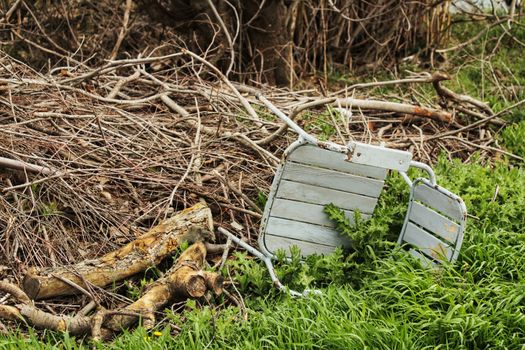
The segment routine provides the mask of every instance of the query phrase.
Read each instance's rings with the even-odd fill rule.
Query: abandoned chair
[[[425,267],[435,267],[446,262],[454,262],[460,252],[466,221],[466,208],[461,198],[438,185],[433,171],[428,165],[412,160],[412,154],[408,152],[355,142],[351,142],[345,146],[329,142],[321,142],[303,130],[262,95],[258,99],[298,134],[299,138],[286,149],[276,172],[262,219],[257,250],[223,228],[219,228],[220,232],[265,262],[274,285],[280,289],[286,288],[278,281],[271,261],[278,249],[284,249],[289,255],[291,246],[299,247],[303,256],[314,254],[330,254],[339,246],[347,246],[351,244],[350,240],[338,234],[333,224],[323,210],[326,205],[332,203],[345,211],[348,219],[354,221],[354,211],[360,211],[363,220],[372,216],[389,170],[399,172],[410,188],[408,208],[403,227],[399,236],[398,243],[408,248],[408,253],[419,259]],[[418,178],[412,181],[406,173],[410,167],[419,168],[428,173],[428,178]],[[310,291],[300,293],[290,290],[291,295],[304,295]]]

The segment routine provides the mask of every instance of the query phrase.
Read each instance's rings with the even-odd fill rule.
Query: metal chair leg
[[[286,292],[292,296],[297,297],[302,297],[306,296],[310,294],[321,294],[320,290],[313,290],[307,289],[302,292],[298,292],[290,289],[282,284],[276,276],[274,267],[271,258],[265,255],[261,252],[240,239],[225,229],[219,226],[218,231],[226,236],[231,239],[231,240],[245,249],[250,253],[258,258],[264,262],[268,270],[271,279],[273,284],[278,290]]]

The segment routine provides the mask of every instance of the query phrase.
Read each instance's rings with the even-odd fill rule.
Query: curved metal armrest
[[[411,161],[410,164],[411,167],[418,168],[423,170],[427,173],[429,177],[429,181],[433,186],[437,185],[435,173],[429,165],[419,162],[415,161]],[[409,186],[410,187],[412,187],[413,182],[412,181],[408,176],[406,172],[401,171],[399,172],[405,181]]]

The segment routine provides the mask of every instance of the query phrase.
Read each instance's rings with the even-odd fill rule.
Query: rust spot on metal
[[[331,148],[330,144],[326,142],[318,142],[318,147],[321,147],[319,148],[330,150]]]
[[[445,259],[447,258],[446,252],[446,248],[443,243],[440,243],[435,246],[436,247],[430,248],[430,255],[434,258],[438,260]]]

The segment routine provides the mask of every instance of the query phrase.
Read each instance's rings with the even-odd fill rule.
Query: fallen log
[[[103,287],[131,276],[159,263],[167,257],[172,255],[183,242],[193,243],[202,240],[209,240],[213,238],[213,226],[211,212],[205,204],[199,203],[178,213],[174,216],[162,222],[143,235],[119,249],[97,259],[87,260],[68,266],[39,269],[31,268],[23,279],[23,288],[29,297],[36,300],[58,296],[78,294],[80,288],[87,288],[86,284],[91,284],[99,287]]]
[[[81,335],[89,333],[91,329],[91,317],[81,316],[73,317],[62,315],[56,315],[45,312],[35,307],[29,297],[17,286],[11,283],[4,281],[0,281],[0,291],[10,294],[17,302],[16,306],[6,305],[0,305],[0,318],[2,319],[29,324],[41,329],[46,329],[56,331],[67,331],[74,335]]]
[[[139,299],[124,309],[128,313],[111,316],[107,321],[103,323],[103,327],[115,332],[132,327],[139,319],[138,314],[142,317],[143,327],[150,329],[155,325],[155,312],[159,311],[169,302],[177,298],[181,299],[202,297],[208,288],[216,293],[222,291],[223,278],[219,275],[214,273],[201,271],[207,253],[205,244],[202,242],[196,242],[181,254],[174,265],[166,272],[164,276],[150,285]]]
[[[169,303],[177,299],[195,298],[202,297],[208,289],[217,294],[222,292],[223,278],[219,274],[202,270],[207,252],[205,243],[199,240],[183,252],[172,267],[167,271],[163,277],[152,283],[138,300],[121,310],[110,310],[100,309],[92,316],[79,315],[75,316],[55,315],[38,309],[30,298],[18,287],[8,282],[0,281],[0,291],[10,294],[16,301],[17,305],[0,305],[0,318],[17,322],[24,322],[37,328],[58,331],[67,331],[74,335],[84,335],[91,334],[94,340],[109,339],[116,333],[134,326],[142,318],[144,328],[151,329],[155,324],[155,313],[159,311]]]

